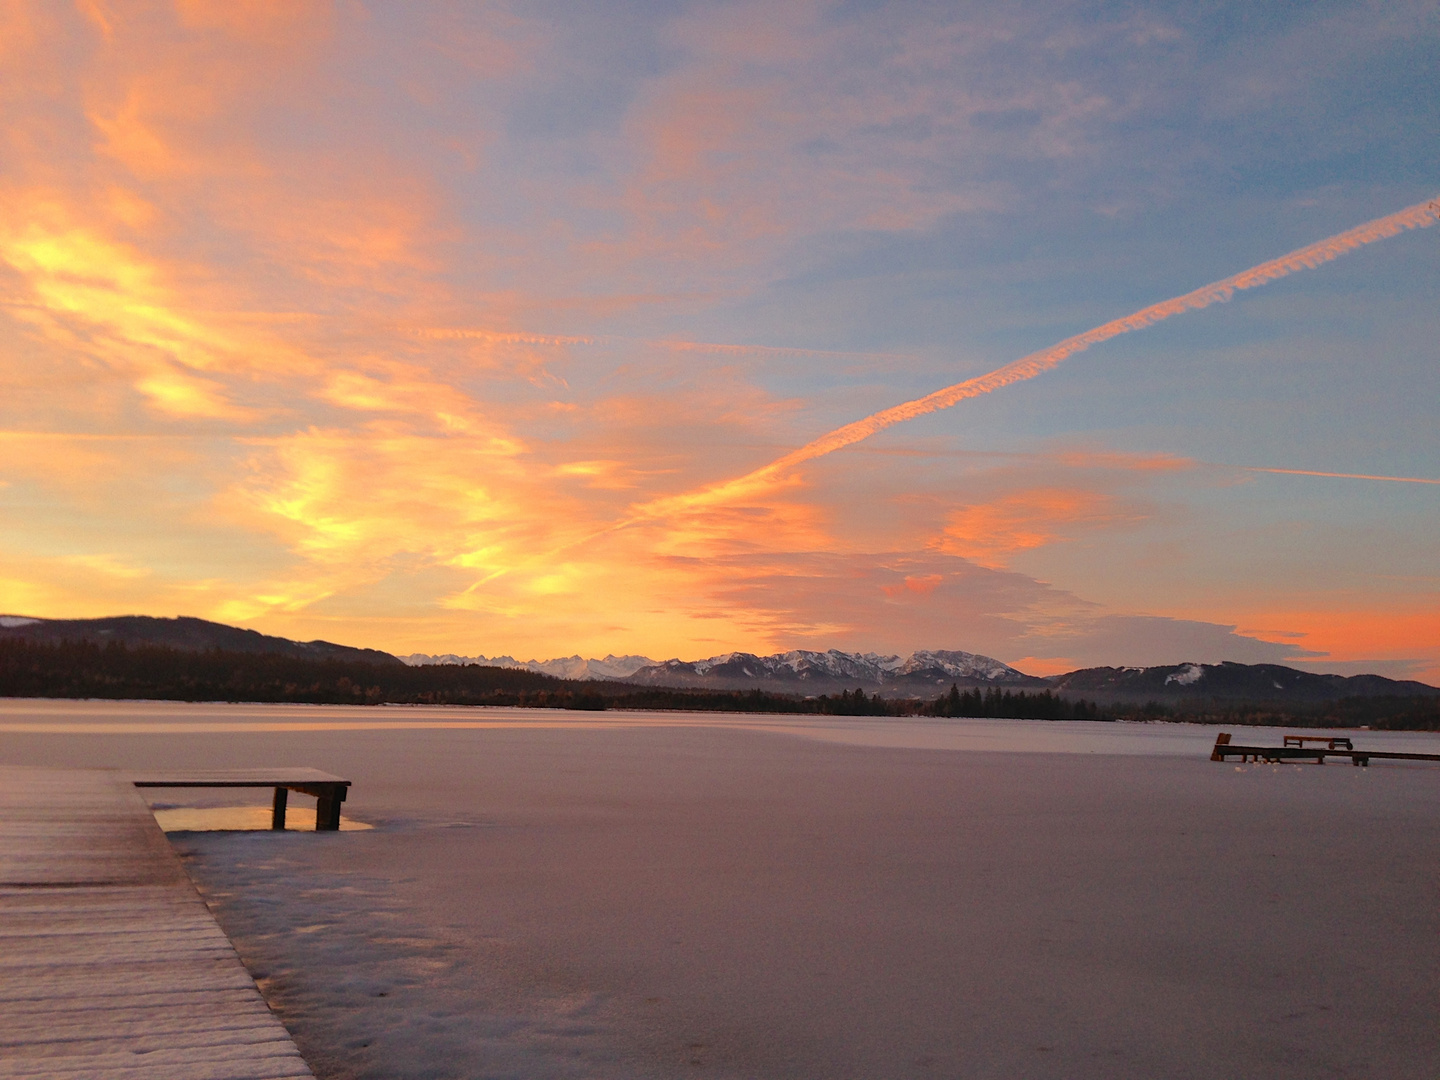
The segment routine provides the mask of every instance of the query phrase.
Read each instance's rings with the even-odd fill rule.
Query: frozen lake
[[[1424,765],[1235,766],[1207,760],[1217,729],[1195,726],[505,710],[0,701],[0,762],[162,768],[307,764],[356,781],[345,810],[371,829],[341,833],[173,833],[220,920],[321,1077],[1208,1077],[1431,1076],[1439,1056],[1440,768]],[[1352,732],[1365,747],[1440,752],[1437,735]],[[1242,728],[1244,741],[1279,744],[1281,732]],[[180,803],[197,793],[151,793]]]

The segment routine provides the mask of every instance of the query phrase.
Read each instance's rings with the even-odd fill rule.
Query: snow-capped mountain
[[[1032,678],[1001,662],[990,657],[958,651],[924,650],[913,653],[898,670],[903,675],[938,673],[947,677],[999,683]]]
[[[989,657],[959,651],[923,650],[906,657],[873,653],[848,653],[833,649],[825,652],[797,650],[766,656],[734,652],[694,661],[670,660],[658,663],[646,657],[608,655],[602,659],[570,657],[520,662],[509,656],[490,657],[416,653],[402,658],[409,665],[466,664],[525,669],[567,679],[604,679],[674,687],[712,687],[722,689],[759,689],[816,694],[860,687],[890,693],[931,693],[936,686],[947,687],[954,681],[964,685],[1038,686],[1044,683]]]
[[[924,650],[903,659],[893,654],[794,651],[767,656],[736,652],[697,661],[672,660],[639,669],[626,680],[659,686],[712,687],[719,689],[761,689],[777,691],[819,693],[859,687],[884,693],[933,693],[936,686],[960,685],[1041,686],[1044,680],[1033,678],[992,658],[958,651]]]
[[[487,657],[483,655],[472,656],[415,653],[401,658],[407,665],[416,666],[453,664],[459,665],[474,664],[484,666],[523,669],[567,679],[586,680],[610,680],[623,679],[640,669],[656,663],[648,657],[608,655],[602,659],[587,659],[577,655],[540,661],[534,659],[522,662],[508,656]]]

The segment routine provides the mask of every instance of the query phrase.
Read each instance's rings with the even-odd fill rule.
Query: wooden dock
[[[0,766],[0,1077],[27,1080],[97,1078],[108,1080],[277,1080],[314,1077],[185,873],[179,860],[129,776],[101,770],[58,770]]]
[[[1354,766],[1368,766],[1372,760],[1440,762],[1440,754],[1355,749],[1349,738],[1325,736],[1286,736],[1282,747],[1240,745],[1231,742],[1231,733],[1218,733],[1211,755],[1211,761],[1224,761],[1237,757],[1242,763],[1257,762],[1274,764],[1307,762],[1323,765],[1328,757],[1349,759]],[[1308,747],[1307,743],[1323,744]]]
[[[151,772],[132,776],[131,781],[136,787],[147,788],[273,788],[272,829],[285,830],[288,792],[293,790],[317,798],[315,831],[336,831],[340,828],[341,805],[345,800],[351,781],[311,768],[261,769],[253,768],[174,772]]]

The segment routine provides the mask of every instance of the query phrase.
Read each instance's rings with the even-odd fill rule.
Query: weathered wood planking
[[[75,1080],[275,1080],[313,1077],[286,1030],[269,1010],[235,952],[198,895],[130,777],[98,770],[52,770],[0,766],[0,1078]]]

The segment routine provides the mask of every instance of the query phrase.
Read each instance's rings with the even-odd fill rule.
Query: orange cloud
[[[492,548],[496,537],[524,527],[531,517],[511,501],[524,472],[512,465],[514,444],[501,433],[482,433],[468,437],[429,437],[377,422],[357,431],[315,429],[253,444],[266,453],[256,464],[256,481],[234,491],[232,499],[282,523],[297,549],[320,562],[361,567],[405,552],[442,560],[456,560]]]
[[[59,200],[40,191],[0,198],[0,258],[26,283],[29,303],[11,307],[12,314],[58,344],[81,348],[105,364],[128,372],[135,387],[160,410],[180,416],[242,419],[249,411],[231,400],[225,387],[208,375],[223,365],[218,354],[236,347],[223,333],[192,318],[177,301],[155,265],[132,246],[116,242],[69,218]]]
[[[888,585],[881,587],[886,596],[895,597],[902,595],[906,592],[923,596],[932,593],[944,580],[943,575],[931,573],[920,575],[909,575],[905,577],[900,585]]]
[[[317,0],[251,0],[243,5],[221,0],[176,0],[175,7],[183,25],[192,29],[221,30],[230,38],[261,44],[269,48],[288,46],[294,48],[298,42],[323,38],[331,32],[334,15],[334,5]]]
[[[1074,538],[1079,531],[1114,527],[1143,520],[1143,516],[1112,497],[1095,491],[1049,487],[1013,492],[986,503],[964,506],[949,514],[938,549],[987,565],[1002,565],[1015,553]]]

